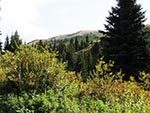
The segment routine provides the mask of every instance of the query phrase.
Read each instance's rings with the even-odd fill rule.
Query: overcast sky
[[[0,13],[1,17],[0,25],[0,29],[2,32],[1,40],[4,41],[7,35],[10,36],[17,30],[22,40],[27,42],[31,41],[35,39],[43,39],[62,34],[66,34],[76,32],[80,30],[93,30],[104,29],[103,24],[105,23],[105,19],[111,9],[111,6],[116,6],[116,0],[1,0],[0,4],[2,9]],[[147,11],[146,14],[147,19],[146,24],[150,24],[150,0],[138,0],[138,4],[139,3],[142,5],[143,9]]]

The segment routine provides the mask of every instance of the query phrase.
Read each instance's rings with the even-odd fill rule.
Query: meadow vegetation
[[[75,74],[75,72],[67,71],[66,68],[67,64],[59,61],[56,57],[58,53],[47,49],[39,49],[29,46],[25,45],[20,47],[17,51],[13,53],[8,51],[3,55],[0,56],[0,89],[0,112],[3,113],[41,113],[55,112],[66,113],[82,113],[80,112],[87,113],[118,113],[122,112],[127,113],[139,113],[143,112],[148,113],[150,109],[150,104],[149,77],[149,73],[141,72],[141,83],[136,82],[132,76],[130,77],[130,81],[125,81],[121,78],[125,75],[120,71],[115,73],[110,70],[113,68],[114,62],[111,61],[107,63],[101,57],[96,66],[96,70],[86,80],[79,74]]]

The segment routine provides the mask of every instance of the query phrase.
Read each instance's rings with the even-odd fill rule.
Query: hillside
[[[60,40],[69,39],[77,37],[81,37],[89,35],[97,36],[98,37],[102,35],[97,31],[93,30],[82,30],[84,31],[79,31],[75,33],[65,35],[61,35],[50,38],[47,40]]]
[[[73,38],[80,38],[80,39],[85,37],[88,36],[93,38],[97,38],[102,36],[102,34],[95,30],[83,30],[70,34],[59,35],[57,36],[51,37],[47,39],[37,39],[30,42],[27,44],[32,44],[30,45],[34,44],[33,45],[38,43],[40,40],[44,42],[59,41],[69,40]]]

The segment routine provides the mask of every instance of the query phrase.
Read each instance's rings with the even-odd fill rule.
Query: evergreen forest
[[[0,113],[149,113],[150,109],[150,26],[143,23],[146,21],[145,13],[141,5],[136,3],[136,0],[116,0],[116,6],[111,8],[109,14],[106,18],[105,30],[93,31],[80,31],[76,33],[66,35],[59,37],[55,37],[45,40],[37,40],[27,43],[23,43],[17,30],[11,37],[6,36],[5,42],[0,42]]]

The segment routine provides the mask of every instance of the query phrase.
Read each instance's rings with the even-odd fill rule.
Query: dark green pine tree
[[[88,72],[92,71],[94,68],[96,66],[92,64],[94,64],[93,61],[93,57],[91,51],[88,52],[87,61],[87,68]]]
[[[71,51],[71,48],[67,53],[67,58],[66,58],[68,62],[68,69],[72,71],[74,71],[75,65],[76,60],[75,51]]]
[[[11,36],[10,43],[10,50],[11,52],[15,52],[22,43],[22,41],[19,37],[17,30],[14,35]]]
[[[57,47],[57,49],[59,53],[58,59],[65,61],[66,61],[67,52],[66,47],[66,45],[62,42],[60,42]]]
[[[100,44],[101,43],[98,42],[94,43],[94,44],[91,49],[91,53],[93,57],[93,64],[96,65],[97,61],[101,56],[102,58],[102,54]]]
[[[146,20],[145,17],[145,13],[142,9],[141,5],[136,3],[136,0],[117,0],[118,3],[116,7],[112,7],[112,11],[108,13],[110,14],[109,15],[106,20],[107,22],[107,24],[105,26],[106,32],[104,32],[108,38],[104,40],[108,43],[104,45],[106,45],[103,50],[105,57],[107,60],[110,59],[114,61],[115,61],[115,70],[120,70],[118,69],[122,68],[123,72],[126,73],[125,79],[129,79],[129,76],[134,74],[136,79],[138,76],[138,72],[142,70],[146,67],[147,57],[148,56],[146,47],[146,43],[142,35],[142,30],[144,26],[143,22]]]
[[[77,38],[75,40],[75,51],[77,52],[79,49],[79,42]]]
[[[75,49],[74,43],[73,39],[71,39],[69,44],[67,48],[67,53],[66,58],[68,62],[68,69],[72,71],[74,71],[75,67],[76,60]]]
[[[9,52],[10,50],[10,41],[8,35],[5,40],[4,47],[4,51],[8,50]]]
[[[88,47],[89,45],[89,38],[88,34],[85,38],[85,47]]]
[[[2,54],[2,42],[0,40],[0,54]]]
[[[84,53],[80,53],[77,58],[77,60],[75,66],[75,72],[77,73],[81,72],[81,74],[84,80],[85,78],[86,80],[87,75],[88,77],[88,73],[87,70],[88,72],[87,68],[87,64],[85,60],[85,56]]]

